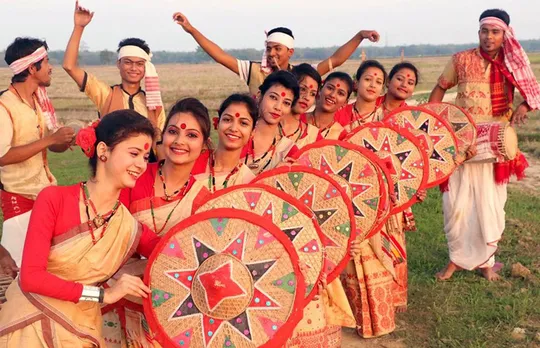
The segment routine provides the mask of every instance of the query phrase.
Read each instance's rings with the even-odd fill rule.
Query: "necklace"
[[[162,183],[163,188],[164,192],[164,200],[168,201],[172,201],[177,194],[180,193],[181,190],[185,190],[189,181],[189,180],[185,183],[183,187],[178,189],[175,191],[170,195],[167,192],[166,184],[165,182],[165,178],[163,174],[162,169],[163,166],[165,161],[163,160],[159,163],[158,174]]]
[[[266,169],[266,168],[270,163],[275,153],[276,148],[277,138],[278,137],[274,136],[273,141],[270,147],[260,158],[256,159],[255,158],[255,152],[254,150],[255,144],[253,136],[251,139],[251,150],[252,160],[250,164],[247,166],[251,169],[256,169],[260,167],[259,162],[265,158],[268,154],[269,152],[273,152],[272,153],[269,159],[263,167],[258,171],[258,175],[259,174]],[[245,158],[244,164],[247,164],[249,153],[248,154]]]
[[[87,224],[89,228],[93,244],[95,245],[97,242],[96,238],[94,234],[94,225],[96,229],[102,227],[103,227],[100,235],[100,239],[103,238],[110,219],[116,212],[120,203],[118,199],[110,212],[108,212],[102,215],[98,213],[94,203],[90,198],[89,192],[87,187],[86,182],[81,183],[81,187],[83,194],[83,198],[86,209],[86,213],[88,218]],[[89,208],[90,206],[95,216],[93,219],[90,219]]]
[[[18,98],[24,103],[25,103],[25,101],[22,97],[17,89],[11,83],[11,86],[15,92]],[[34,104],[33,108],[29,103],[27,103],[34,111],[37,115],[37,107],[35,102],[34,100]]]
[[[353,124],[358,121],[358,125],[361,125],[365,123],[365,121],[375,114],[375,113],[377,109],[376,107],[371,113],[368,113],[363,116],[360,113],[356,107],[356,105],[353,106],[353,111],[351,115],[351,124]]]
[[[215,166],[215,157],[213,152],[212,154],[209,158],[210,176],[209,177],[208,184],[209,190],[213,193],[217,192],[216,191]],[[223,188],[227,188],[230,178],[234,175],[239,171],[243,164],[241,162],[231,170],[226,177],[223,183]]]
[[[177,197],[177,202],[168,214],[166,219],[162,227],[158,230],[154,211],[154,207],[153,198],[150,198],[150,204],[152,220],[153,222],[154,231],[158,237],[165,228],[171,217],[173,213],[182,200],[182,199],[187,193],[191,185],[189,185],[192,181],[192,176],[190,176],[182,188],[177,191],[181,193]],[[165,200],[170,201],[173,199],[171,198],[166,196]]]
[[[291,138],[292,137],[298,133],[300,133],[297,138],[294,142],[296,143],[299,139],[302,132],[301,131],[302,125],[302,121],[299,121],[297,129],[292,133],[290,134],[286,134],[281,123],[278,126],[280,136],[283,137]]]
[[[328,134],[335,123],[336,122],[335,119],[327,126],[325,128],[321,129],[320,128],[317,124],[316,121],[315,111],[313,111],[312,116],[312,125],[313,125],[321,130],[319,131],[322,137],[325,138],[329,135]]]

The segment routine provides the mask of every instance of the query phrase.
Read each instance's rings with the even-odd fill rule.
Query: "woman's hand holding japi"
[[[424,189],[420,189],[422,190],[418,190],[416,194],[417,198],[420,203],[424,201],[426,199],[427,195],[427,191]]]
[[[134,276],[126,274],[123,274],[115,284],[110,288],[105,289],[104,298],[104,304],[111,304],[115,303],[127,295],[131,295],[137,297],[147,298],[151,291],[143,282],[139,277]]]
[[[361,252],[361,242],[357,240],[353,240],[350,245],[350,250],[349,248],[350,256],[354,258],[360,254]]]

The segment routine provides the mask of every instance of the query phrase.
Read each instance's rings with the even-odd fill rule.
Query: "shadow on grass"
[[[424,204],[415,205],[414,210],[419,231],[407,234],[407,243],[409,266],[409,309],[407,313],[398,317],[404,321],[405,330],[398,332],[398,336],[405,338],[408,345],[418,347],[528,347],[532,344],[535,334],[540,331],[540,285],[534,281],[511,278],[510,269],[513,263],[520,262],[538,276],[540,244],[540,217],[537,213],[540,203],[540,198],[516,192],[510,192],[506,209],[507,227],[496,258],[505,265],[502,271],[503,281],[491,283],[480,277],[477,272],[457,272],[451,280],[446,282],[435,281],[434,274],[445,266],[448,260],[447,250],[442,221],[441,194],[433,188]],[[519,342],[511,338],[511,332],[516,326],[527,330],[526,340]]]

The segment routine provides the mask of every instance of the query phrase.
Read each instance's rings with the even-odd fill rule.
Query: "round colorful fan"
[[[458,141],[458,151],[456,157],[456,162],[459,164],[466,160],[466,152],[470,146],[476,143],[477,132],[476,125],[471,115],[463,109],[454,104],[443,102],[431,102],[420,106],[425,108],[434,112],[446,121],[451,126]]]
[[[250,184],[248,185],[238,185],[218,191],[212,195],[208,199],[196,212],[206,211],[218,208],[233,208],[257,214],[266,220],[272,222],[281,229],[293,244],[301,260],[307,267],[305,276],[306,286],[305,299],[309,302],[318,291],[317,283],[320,279],[325,263],[325,238],[310,209],[294,197],[267,185],[259,184]],[[260,235],[258,241],[257,249],[264,254],[265,250],[265,235]]]
[[[145,273],[144,281],[152,290],[151,296],[143,301],[145,313],[149,326],[156,334],[157,340],[165,347],[197,348],[202,347],[270,347],[279,346],[286,341],[302,316],[305,290],[304,280],[300,270],[298,256],[291,242],[272,222],[252,213],[226,208],[194,215],[174,226],[160,241],[150,257]],[[260,248],[259,239],[264,235],[264,249]]]
[[[429,158],[429,177],[426,184],[426,188],[430,188],[440,184],[445,181],[453,172],[457,166],[455,159],[458,141],[450,125],[443,119],[433,112],[424,108],[416,106],[405,106],[397,109],[391,112],[384,118],[384,122],[396,125],[406,129],[415,134],[425,148]]]
[[[355,222],[351,202],[347,194],[335,180],[317,170],[302,166],[283,166],[264,173],[255,178],[253,183],[265,184],[276,188],[296,198],[303,204],[311,209],[326,239],[325,249],[326,253],[326,260],[324,271],[327,275],[327,281],[330,282],[339,276],[349,259],[349,249],[350,241],[354,238]]]
[[[383,166],[378,157],[369,150],[347,142],[332,140],[324,140],[309,145],[301,149],[294,157],[298,160],[298,164],[314,168],[328,174],[343,186],[348,187],[353,205],[353,210],[356,223],[356,231],[355,236],[358,241],[362,241],[378,231],[385,222],[390,210],[389,190],[392,195],[394,190],[392,183],[388,186],[392,181],[389,171]]]
[[[429,160],[427,155],[419,140],[411,132],[397,126],[379,122],[373,122],[360,127],[355,128],[348,136],[346,140],[350,142],[375,152],[382,161],[384,166],[390,173],[394,187],[395,203],[390,212],[392,214],[400,212],[408,208],[417,201],[417,191],[425,188],[429,174],[428,167]]]

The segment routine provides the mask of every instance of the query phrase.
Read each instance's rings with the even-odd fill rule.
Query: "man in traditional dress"
[[[255,62],[247,60],[241,60],[234,57],[227,53],[221,48],[207,38],[192,25],[184,14],[178,12],[173,15],[173,19],[188,33],[192,36],[204,51],[218,63],[224,66],[238,75],[242,81],[245,81],[249,88],[250,94],[256,95],[265,78],[273,72],[279,70],[292,70],[293,66],[289,63],[294,53],[294,36],[290,29],[281,27],[275,28],[269,31],[265,42],[265,50],[261,62]],[[368,39],[373,42],[379,41],[379,34],[373,30],[361,30],[354,37],[342,46],[330,57],[319,63],[315,67],[321,76],[340,66],[349,58],[364,39]]]
[[[520,125],[527,117],[527,112],[540,108],[540,87],[531,69],[528,57],[516,39],[510,23],[510,17],[504,10],[491,9],[483,12],[480,17],[479,47],[455,54],[444,70],[430,96],[430,102],[441,102],[447,89],[457,85],[457,95],[455,103],[469,112],[477,123],[490,122],[511,122]],[[450,178],[443,195],[444,227],[449,247],[450,261],[446,268],[437,274],[437,278],[443,280],[450,278],[455,271],[460,269],[473,270],[479,268],[486,279],[496,281],[499,277],[494,269],[495,261],[494,255],[505,227],[505,213],[504,208],[507,198],[507,185],[510,175],[515,174],[519,178],[523,176],[527,163],[523,155],[519,155],[514,161],[503,163],[466,163],[460,166]],[[513,109],[514,88],[518,88],[525,101]],[[469,157],[474,154],[474,149],[469,153]]]
[[[151,62],[151,51],[145,41],[138,38],[129,38],[119,42],[117,66],[122,80],[121,84],[112,86],[100,81],[97,77],[78,66],[79,47],[84,29],[92,20],[94,13],[80,6],[77,1],[75,6],[74,21],[74,29],[65,52],[63,67],[80,88],[96,106],[101,117],[113,111],[121,109],[130,109],[136,111],[150,120],[155,127],[160,130],[156,133],[160,135],[165,121],[165,117],[157,73],[155,67]],[[141,87],[141,82],[144,77],[145,91]]]
[[[54,109],[47,95],[46,89],[51,83],[52,68],[49,64],[47,42],[32,38],[18,38],[6,49],[5,60],[14,74],[8,89],[0,92],[0,179],[2,186],[1,202],[4,219],[3,225],[2,244],[8,252],[1,250],[0,256],[3,269],[10,269],[9,255],[19,267],[31,211],[37,195],[44,187],[56,184],[56,180],[50,171],[47,160],[47,149],[56,152],[64,152],[72,143],[76,134],[72,128],[59,126]]]

